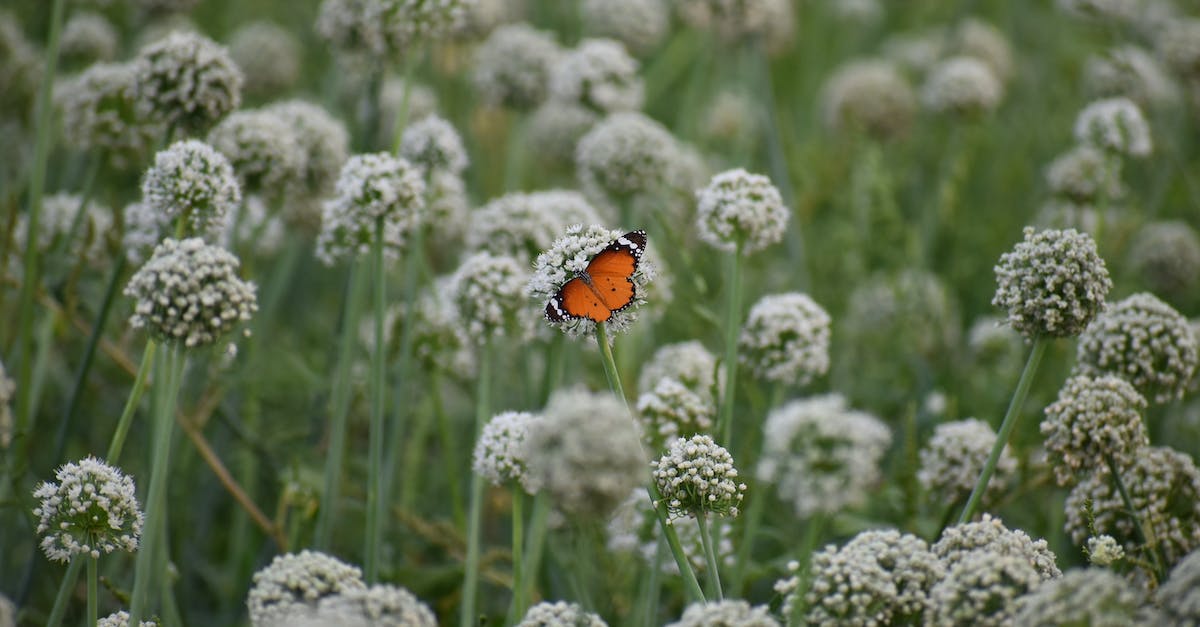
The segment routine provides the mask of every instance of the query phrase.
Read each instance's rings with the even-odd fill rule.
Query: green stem
[[[523,510],[524,490],[519,484],[513,483],[512,488],[512,541],[513,591],[512,608],[510,612],[510,617],[518,617],[523,616],[525,609],[525,604],[520,592],[524,590],[522,561],[524,557],[524,529]]]
[[[719,426],[718,430],[725,446],[732,449],[732,426],[734,406],[736,398],[737,358],[737,344],[740,327],[740,306],[741,280],[740,263],[743,247],[740,238],[730,258],[728,284],[729,295],[726,323],[724,367],[725,371],[725,386],[720,415],[718,421]]]
[[[144,391],[148,375],[155,361],[156,345],[154,339],[148,339],[143,354],[133,385],[113,434],[106,456],[106,461],[114,465],[118,461],[135,413]]]
[[[355,261],[349,270],[347,294],[343,303],[342,325],[337,365],[334,373],[330,407],[331,412],[330,439],[323,480],[323,491],[314,540],[314,545],[319,549],[330,550],[340,495],[343,460],[345,452],[348,416],[352,397],[350,375],[358,329],[362,292],[367,274],[359,262]]]
[[[612,391],[628,409],[627,401],[613,355],[607,332],[605,322],[598,322],[596,326],[596,339],[601,351],[603,365],[608,382]]]
[[[1021,407],[1024,403],[1036,372],[1049,342],[1044,336],[1039,335],[1034,338],[1030,353],[998,433],[997,438],[986,463],[958,520],[958,524],[963,524],[969,521],[974,514],[994,472],[1000,456],[1010,437],[1019,417]]]
[[[90,559],[84,556],[78,556],[69,563],[62,580],[52,608],[45,627],[58,627],[62,623],[70,597],[75,589],[75,584],[86,559]]]
[[[370,421],[368,436],[368,462],[369,466],[367,499],[364,568],[365,581],[370,585],[378,581],[382,515],[385,509],[383,505],[382,458],[385,435],[384,430],[384,370],[385,350],[383,334],[386,294],[383,254],[384,236],[384,217],[376,217],[375,234],[372,243],[372,269],[374,281],[374,345],[372,353],[370,386],[371,390]]]
[[[1148,533],[1148,528],[1143,525],[1140,514],[1135,507],[1111,454],[1105,453],[1105,461],[1110,471],[1113,481],[1132,520],[1135,528],[1143,543],[1146,551],[1149,555],[1155,576],[1159,582],[1166,581],[1165,561],[1160,554],[1160,548],[1155,537]]]
[[[446,466],[446,474],[452,506],[452,515],[457,529],[466,530],[466,515],[462,501],[460,474],[463,466],[457,462],[456,455],[457,449],[453,426],[445,411],[441,395],[441,373],[435,370],[431,372],[430,390],[435,418],[438,424],[442,457]]]
[[[704,552],[708,571],[710,588],[718,601],[724,599],[716,557],[713,545],[713,540],[707,522],[707,515],[701,512],[696,518],[699,527],[699,531]]]
[[[800,563],[800,567],[796,574],[799,584],[796,593],[797,602],[785,612],[786,623],[789,627],[804,624],[802,619],[806,610],[806,602],[805,597],[809,584],[809,572],[812,554],[816,547],[824,521],[824,516],[816,512],[807,522],[804,539],[798,559]]]
[[[546,529],[550,508],[550,501],[545,492],[539,492],[534,498],[533,510],[531,514],[529,540],[525,545],[525,553],[523,557],[522,574],[522,579],[516,593],[523,602],[527,602],[531,596],[534,582],[538,579],[538,575],[546,542]],[[523,609],[521,614],[516,615],[511,622],[516,624],[524,614]]]
[[[394,128],[394,136],[392,148],[392,153],[399,153],[402,137],[408,121],[413,80],[415,74],[415,70],[421,56],[418,50],[408,50],[404,65],[403,87],[400,110],[398,112]]]
[[[87,613],[88,619],[87,626],[93,627],[97,624],[98,618],[98,558],[90,556],[87,559]]]
[[[477,622],[476,602],[478,589],[482,515],[484,486],[483,478],[477,473],[472,473],[468,527],[468,542],[464,578],[462,608],[460,616],[460,627],[469,627]],[[481,353],[474,431],[476,441],[489,412],[491,366],[490,343],[485,340]]]
[[[752,495],[748,510],[743,518],[744,532],[738,550],[731,587],[732,594],[741,595],[746,570],[752,557],[754,541],[758,533],[764,511],[767,498],[766,494],[759,493]]]
[[[390,437],[386,454],[384,479],[385,495],[390,499],[396,474],[398,453],[403,449],[405,433],[402,427],[406,409],[414,404],[404,393],[409,383],[409,375],[412,368],[413,346],[415,339],[416,307],[423,253],[424,224],[415,229],[409,244],[409,249],[404,270],[403,303],[403,321],[400,331],[396,378],[396,398],[389,428]],[[410,510],[415,499],[425,448],[422,444],[424,439],[424,429],[420,418],[408,436],[409,440],[416,440],[405,456],[400,501],[402,509]]]
[[[645,571],[642,585],[639,592],[636,608],[639,608],[634,615],[641,617],[641,625],[655,625],[661,590],[661,577],[662,567],[665,557],[667,545],[660,535],[655,542],[656,546],[652,566]]]

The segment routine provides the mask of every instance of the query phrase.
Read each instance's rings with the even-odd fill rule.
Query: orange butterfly
[[[586,269],[567,281],[551,298],[545,309],[545,319],[556,323],[574,319],[587,319],[596,322],[605,322],[615,313],[630,305],[635,299],[636,293],[633,278],[646,247],[646,233],[642,230],[636,230],[617,238],[590,260]]]

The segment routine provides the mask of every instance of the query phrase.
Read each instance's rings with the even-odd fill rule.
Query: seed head
[[[1038,587],[1042,581],[1036,569],[1020,557],[984,549],[968,552],[960,559],[947,566],[947,575],[931,589],[932,611],[925,624],[938,627],[953,627],[961,625],[976,625],[997,626],[1018,624],[1013,621],[1018,599]]]
[[[510,255],[518,259],[531,261],[541,252],[551,247],[558,236],[572,224],[595,224],[601,222],[598,212],[580,192],[565,190],[550,190],[530,193],[511,193],[492,200],[480,208],[467,226],[466,243],[469,250],[486,250],[492,253]]]
[[[1131,267],[1153,292],[1169,297],[1186,298],[1195,288],[1200,277],[1200,239],[1193,228],[1184,221],[1150,222],[1139,231],[1130,247],[1129,260]]]
[[[449,288],[466,335],[473,344],[480,345],[491,338],[520,330],[520,314],[525,312],[524,288],[529,276],[525,266],[511,257],[494,255],[487,252],[477,252],[466,258],[459,267]]]
[[[209,132],[207,140],[210,145],[228,158],[245,191],[278,198],[287,195],[296,186],[306,170],[305,153],[292,127],[279,117],[268,111],[243,110],[230,114]]]
[[[1124,190],[1121,184],[1121,160],[1113,155],[1091,145],[1084,144],[1075,147],[1056,158],[1046,167],[1045,176],[1048,187],[1055,196],[1074,204],[1089,204],[1116,201],[1124,195]]]
[[[594,200],[612,205],[630,201],[641,195],[650,195],[667,186],[666,173],[670,170],[679,150],[677,141],[664,126],[640,113],[624,112],[611,115],[593,126],[578,142],[575,154],[576,171],[582,188]]]

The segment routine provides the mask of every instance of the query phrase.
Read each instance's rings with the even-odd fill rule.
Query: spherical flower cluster
[[[516,627],[607,627],[607,623],[602,620],[599,615],[588,612],[577,604],[561,601],[557,602],[542,602],[531,607]]]
[[[650,463],[655,469],[652,474],[667,509],[669,521],[679,518],[707,516],[710,512],[718,515],[736,517],[747,485],[737,482],[738,472],[728,451],[706,435],[694,435],[689,439],[680,437],[671,442],[666,453],[657,461]]]
[[[316,32],[334,47],[348,53],[362,53],[381,57],[405,52],[420,41],[434,39],[451,31],[465,16],[466,10],[475,4],[475,0],[323,0],[316,24]]]
[[[229,46],[230,55],[245,75],[244,87],[248,94],[259,96],[269,96],[286,91],[296,83],[300,75],[301,51],[299,42],[291,32],[273,22],[265,21],[253,21],[240,26],[231,36]]]
[[[781,49],[790,41],[795,19],[792,3],[786,0],[701,0],[694,2],[677,2],[676,6],[683,21],[695,28],[715,31],[720,38],[729,44],[745,39],[763,38],[768,51]]]
[[[343,166],[335,187],[334,197],[323,205],[321,230],[317,242],[317,257],[329,266],[346,257],[367,253],[376,235],[376,221],[382,218],[385,255],[395,257],[406,244],[409,235],[423,220],[425,186],[417,169],[406,161],[386,153],[354,155]]]
[[[1193,551],[1174,566],[1167,579],[1155,593],[1155,598],[1172,625],[1193,625],[1200,624],[1200,551]]]
[[[1045,582],[1016,601],[1013,624],[1034,627],[1052,627],[1060,625],[1136,625],[1135,617],[1142,603],[1142,596],[1127,580],[1107,569],[1085,568],[1068,571],[1061,578]]]
[[[203,131],[240,105],[243,79],[241,72],[224,47],[197,33],[177,31],[140,50],[136,62],[139,105],[144,114],[185,131]]]
[[[661,43],[668,32],[670,24],[667,0],[584,0],[580,7],[581,16],[585,32],[592,37],[619,39],[632,53],[642,55],[651,52]]]
[[[251,623],[257,627],[273,627],[306,610],[315,609],[322,599],[357,589],[365,589],[361,570],[323,553],[315,551],[304,550],[297,554],[293,553],[276,556],[270,565],[255,573],[253,577],[253,586],[246,597]]]
[[[77,213],[83,205],[83,198],[76,194],[61,192],[44,196],[35,240],[37,248],[44,252],[49,251],[57,239],[72,236],[71,230]],[[92,263],[102,262],[106,253],[106,237],[113,225],[113,218],[111,209],[93,200],[86,205],[79,229],[68,244],[69,257],[77,259],[81,258]],[[21,251],[27,247],[28,215],[23,213],[18,215],[13,231],[14,250]]]
[[[831,545],[813,555],[810,573],[811,582],[804,599],[809,609],[804,619],[811,625],[876,624],[919,624],[930,610],[929,590],[944,574],[943,566],[924,541],[915,536],[891,530],[863,531],[841,548]],[[801,599],[798,577],[794,576],[776,583],[776,589],[785,595],[782,607],[786,615],[794,613]]]
[[[579,141],[576,147],[575,158],[578,178],[583,189],[589,196],[597,200],[620,203],[641,194],[651,194],[666,185],[664,173],[670,169],[672,161],[677,157],[678,148],[676,140],[663,125],[638,112],[624,112],[611,115],[593,126]]]
[[[241,190],[230,161],[210,145],[196,140],[188,140],[175,143],[156,154],[154,163],[144,174],[141,185],[143,201],[148,209],[164,216],[168,223],[184,220],[187,234],[203,237],[221,232],[241,201]]]
[[[1097,253],[1096,243],[1088,236],[1072,229],[1035,231],[1032,227],[1025,227],[1023,242],[1017,244],[1011,252],[1004,253],[995,269],[998,285],[992,304],[1007,310],[1009,324],[1027,337],[1042,335],[1065,337],[1079,335],[1104,307],[1104,300],[1112,284],[1105,262]]]
[[[119,611],[105,617],[99,618],[95,627],[130,627],[131,616],[125,611]],[[159,622],[152,620],[143,620],[139,621],[140,627],[159,627]],[[0,624],[4,624],[1,620]]]
[[[563,52],[552,34],[538,30],[524,23],[499,26],[476,50],[472,79],[481,101],[491,106],[508,107],[519,110],[529,109],[543,102],[547,97],[550,72]]]
[[[686,433],[701,433],[711,431],[716,413],[716,405],[714,396],[706,391],[697,392],[674,378],[664,377],[649,391],[641,394],[637,399],[636,412],[646,442],[656,449],[661,448],[668,442]]]
[[[1061,573],[1056,564],[1056,557],[1044,539],[1034,540],[1022,530],[1009,530],[1000,519],[985,513],[979,521],[959,524],[946,528],[941,537],[932,547],[934,552],[950,566],[960,561],[973,552],[988,551],[997,554],[1015,556],[1028,563],[1043,581],[1059,577]]]
[[[583,39],[577,47],[562,54],[552,68],[549,81],[549,91],[553,99],[578,104],[601,113],[641,109],[644,93],[643,81],[638,74],[638,64],[626,51],[622,43],[607,39]]]
[[[349,137],[344,124],[320,107],[300,100],[291,100],[276,103],[264,108],[264,112],[275,117],[290,128],[304,155],[303,162],[304,168],[294,189],[296,194],[284,207],[298,222],[307,222],[302,213],[315,204],[311,199],[323,197],[332,192],[338,176],[349,155]],[[299,204],[305,209],[292,209]]]
[[[912,123],[916,107],[916,97],[912,87],[898,70],[887,61],[872,59],[851,62],[837,69],[824,85],[822,98],[825,125],[835,131],[861,132],[879,140],[886,140],[906,133]]]
[[[1146,447],[1138,454],[1132,464],[1117,469],[1134,508],[1148,534],[1156,538],[1158,549],[1168,564],[1173,564],[1184,555],[1200,546],[1200,474],[1190,456],[1166,447]],[[1065,528],[1074,543],[1081,544],[1094,533],[1104,533],[1112,536],[1122,543],[1126,552],[1132,555],[1140,555],[1142,543],[1123,499],[1109,475],[1093,474],[1078,483],[1068,495],[1065,505],[1067,517]],[[1089,499],[1094,517],[1094,531],[1085,510]]]
[[[1042,580],[1035,568],[1019,556],[984,549],[968,552],[960,559],[949,565],[947,575],[932,588],[930,595],[933,604],[931,614],[924,624],[936,627],[956,627],[962,625],[978,625],[986,627],[999,627],[1018,624],[1013,621],[1017,600],[1039,586]]]
[[[160,130],[155,124],[145,119],[137,110],[135,65],[129,63],[123,64],[95,63],[75,77],[63,81],[55,90],[55,100],[63,115],[63,137],[68,144],[84,152],[104,149],[117,166],[124,166],[146,154]]]
[[[790,402],[770,412],[764,424],[764,448],[757,472],[759,480],[775,483],[781,499],[792,503],[798,516],[807,517],[817,513],[833,513],[865,503],[868,491],[880,480],[880,464],[891,443],[892,433],[880,420],[866,413],[849,409],[841,395],[826,395]]]
[[[82,67],[95,62],[110,61],[116,57],[118,49],[118,35],[112,24],[100,14],[87,12],[80,12],[72,15],[64,24],[60,35],[59,50],[65,67]]]
[[[635,427],[622,402],[609,394],[595,394],[580,390],[563,390],[552,395],[541,418],[532,423],[526,436],[524,457],[531,475],[551,497],[555,506],[565,513],[581,516],[606,516],[644,479],[645,462]]]
[[[1123,547],[1110,535],[1103,534],[1096,536],[1088,537],[1085,552],[1090,563],[1098,566],[1107,567],[1124,558],[1125,554]]]
[[[935,503],[955,503],[970,495],[996,441],[996,434],[989,424],[981,420],[970,418],[963,420],[939,424],[928,442],[919,453],[920,467],[917,473],[918,480]],[[1006,445],[1002,452],[984,495],[985,499],[996,496],[1015,477],[1017,470],[1017,459],[1012,456],[1010,447]]]
[[[658,568],[662,573],[674,576],[679,574],[678,565],[668,551],[659,553],[659,543],[662,539],[662,531],[649,495],[643,486],[637,486],[614,512],[607,525],[608,539],[607,546],[610,551],[635,554],[652,568]],[[698,522],[695,518],[683,517],[672,521],[671,525],[679,540],[684,555],[695,572],[700,573],[707,569],[707,561]],[[733,566],[735,558],[733,539],[733,525],[719,525],[719,537],[712,539],[714,553],[720,565]],[[717,533],[710,526],[709,533]]]
[[[933,68],[926,79],[921,95],[923,104],[936,113],[949,113],[971,117],[985,114],[995,109],[1003,96],[1003,85],[987,64],[976,58],[961,56],[947,59]]]
[[[469,250],[487,250],[494,253],[510,255],[519,259],[534,259],[538,253],[550,247],[558,236],[569,226],[575,224],[593,224],[601,222],[597,211],[580,192],[565,190],[550,190],[530,193],[510,193],[490,201],[475,212],[474,217],[467,226],[466,243]]]
[[[800,292],[764,296],[751,308],[739,339],[739,358],[755,376],[763,380],[799,386],[808,385],[815,378],[825,374],[829,370],[830,326],[831,319],[824,309],[808,296]]]
[[[1088,57],[1083,67],[1083,84],[1089,93],[1097,97],[1121,97],[1130,99],[1141,107],[1154,108],[1173,105],[1179,100],[1179,90],[1173,79],[1162,66],[1154,55],[1138,46],[1123,45]],[[1160,33],[1164,29],[1154,29]]]
[[[1135,237],[1130,247],[1129,259],[1131,267],[1152,291],[1167,296],[1184,297],[1195,289],[1200,278],[1200,238],[1192,227],[1183,221],[1152,222],[1144,226]]]
[[[2,362],[0,362],[0,449],[7,449],[11,442],[15,425],[11,405],[16,389],[15,381],[8,377]]]
[[[43,535],[40,545],[47,558],[53,561],[68,562],[78,555],[94,558],[120,550],[130,552],[136,551],[143,524],[143,515],[137,502],[133,480],[117,469],[90,456],[78,462],[65,464],[56,471],[57,482],[42,482],[32,494],[41,503],[32,511],[39,519],[36,532]]]
[[[241,280],[237,275],[239,261],[234,255],[219,247],[209,245],[199,238],[180,240],[166,239],[155,248],[153,255],[131,278],[123,293],[135,301],[135,310],[129,321],[133,328],[146,328],[158,341],[178,343],[190,348],[211,345],[240,323],[248,321],[257,309],[255,285]]]
[[[1169,24],[1162,34],[1159,44],[1159,51],[1166,62],[1176,73],[1189,80],[1195,80],[1200,77],[1200,19],[1179,17]]]
[[[459,133],[447,120],[435,115],[429,115],[414,122],[405,129],[402,135],[400,150],[400,155],[429,175],[434,172],[448,172],[459,176],[468,164],[468,158]]]
[[[1060,391],[1056,402],[1046,407],[1041,429],[1047,451],[1053,457],[1056,479],[1061,486],[1072,483],[1092,471],[1107,472],[1107,462],[1122,467],[1128,465],[1142,448],[1150,444],[1141,416],[1148,403],[1126,380],[1113,376],[1092,377],[1076,376],[1068,380]]]
[[[660,346],[655,352],[642,366],[638,381],[638,390],[642,393],[650,392],[655,388],[660,380],[669,378],[676,380],[696,393],[708,395],[715,398],[720,377],[717,359],[701,342],[692,340]]]
[[[772,616],[766,606],[751,606],[748,602],[741,600],[724,600],[720,601],[702,602],[693,603],[686,607],[679,621],[668,623],[666,627],[780,627],[781,623]]]
[[[1113,98],[1094,102],[1085,107],[1076,118],[1074,133],[1078,141],[1105,150],[1133,157],[1143,157],[1151,154],[1152,144],[1148,123],[1137,105],[1125,98]]]
[[[524,454],[524,441],[531,425],[536,416],[527,412],[508,411],[496,415],[484,426],[475,445],[473,459],[473,470],[497,486],[518,481],[529,493],[536,493],[538,487],[528,472]]]
[[[1146,398],[1156,403],[1166,403],[1182,397],[1195,371],[1198,359],[1197,341],[1186,319],[1173,308],[1149,293],[1139,293],[1113,304],[1090,325],[1079,338],[1076,355],[1076,372],[1092,376],[1110,374],[1126,379]]]
[[[1077,146],[1057,157],[1045,169],[1045,179],[1050,190],[1054,195],[1076,204],[1091,204],[1119,199],[1124,193],[1120,178],[1121,160],[1093,146],[1084,144]]]
[[[257,625],[254,627],[288,627],[297,623],[307,627],[317,627],[321,625],[335,625],[339,627],[437,627],[438,623],[431,609],[405,588],[384,584],[369,587],[349,587],[338,593],[321,598],[314,609],[311,605],[302,605],[300,611],[268,625]]]
[[[292,128],[281,118],[269,111],[243,111],[232,112],[208,133],[207,140],[210,145],[228,158],[245,191],[261,193],[274,197],[283,197],[301,177],[305,170],[305,152]]]
[[[525,301],[523,292],[528,274],[523,265],[511,257],[494,255],[485,251],[472,254],[461,263],[449,288],[466,335],[473,343],[480,345],[492,338],[517,329]]]
[[[707,187],[697,192],[697,226],[702,240],[723,251],[755,252],[782,240],[790,213],[778,190],[767,177],[749,173],[741,168],[720,173],[713,177]]]
[[[608,229],[598,225],[584,226],[577,224],[567,228],[565,235],[556,240],[550,248],[537,256],[533,274],[526,288],[529,295],[535,302],[544,307],[565,282],[585,271],[592,257],[603,250],[612,242],[624,235],[624,231]],[[609,334],[627,331],[637,318],[637,308],[644,303],[644,290],[654,277],[654,266],[643,258],[632,278],[635,288],[634,303],[620,311],[614,312],[605,324]],[[570,337],[592,335],[596,324],[588,319],[567,319],[557,323],[546,320],[550,325],[559,328]]]

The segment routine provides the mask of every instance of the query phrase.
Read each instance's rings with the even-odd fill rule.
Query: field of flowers
[[[16,0],[0,5],[0,564],[0,626],[399,626],[1200,625],[1200,375],[1200,5],[1194,0],[935,1],[807,0]]]

